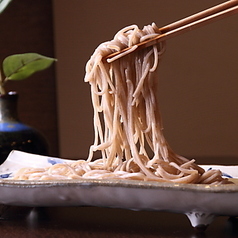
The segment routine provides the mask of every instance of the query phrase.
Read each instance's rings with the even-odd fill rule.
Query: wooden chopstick
[[[174,37],[197,28],[227,17],[233,15],[238,12],[238,0],[230,0],[230,1],[220,4],[216,6],[200,12],[178,21],[163,27],[159,29],[162,34],[155,37],[139,43],[138,42],[136,50],[139,49],[148,47],[158,43],[162,41],[167,40]],[[131,47],[129,47],[117,52],[111,54],[105,57],[105,60],[107,60],[117,56],[131,49]]]
[[[207,17],[212,16],[212,15],[226,10],[227,9],[234,7],[238,5],[238,0],[231,0],[229,1],[228,1],[218,5],[205,10],[190,16],[182,19],[173,23],[163,27],[159,29],[162,34],[178,28],[183,26],[197,21]]]

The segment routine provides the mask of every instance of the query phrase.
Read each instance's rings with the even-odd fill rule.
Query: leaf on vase
[[[3,70],[5,77],[6,75],[7,80],[20,80],[25,79],[29,77],[33,74],[40,71],[44,70],[50,66],[56,59],[48,57],[35,53],[27,53],[23,54],[17,54],[6,57],[3,62]]]

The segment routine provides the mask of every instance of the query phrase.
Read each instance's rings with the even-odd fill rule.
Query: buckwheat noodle
[[[130,50],[107,61],[104,60],[105,56],[160,34],[158,29],[154,23],[151,25],[146,26],[141,30],[135,25],[129,26],[119,31],[115,36],[113,40],[103,43],[97,48],[86,65],[86,70],[85,81],[91,85],[91,94],[94,113],[93,121],[94,127],[94,141],[89,150],[89,155],[87,160],[78,160],[73,162],[62,164],[57,164],[47,168],[25,168],[21,170],[15,175],[14,179],[44,180],[57,179],[80,179],[85,178],[108,179],[126,179],[163,182],[196,183],[216,184],[227,183],[227,179],[223,178],[221,172],[217,170],[204,171],[202,168],[195,164],[195,160],[190,160],[174,153],[168,144],[162,132],[163,130],[162,122],[156,97],[157,89],[156,85],[158,81],[157,76],[157,70],[160,57],[164,51],[165,47],[164,42],[144,49],[136,50],[136,46]],[[101,154],[101,159],[94,159],[94,153],[99,150]]]

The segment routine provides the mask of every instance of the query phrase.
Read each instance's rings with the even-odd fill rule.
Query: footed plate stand
[[[69,160],[60,159],[17,151],[12,151],[5,162],[0,167],[0,204],[10,206],[34,207],[65,206],[89,206],[115,208],[129,209],[134,210],[164,211],[185,214],[190,221],[192,226],[198,230],[205,230],[208,225],[218,216],[223,216],[234,217],[238,216],[238,187],[237,183],[225,185],[182,184],[174,183],[162,183],[147,181],[91,179],[63,180],[52,180],[48,181],[40,180],[31,181],[23,180],[13,180],[11,178],[16,171],[23,167],[47,167],[53,164],[69,162]],[[211,169],[220,169],[224,176],[231,178],[235,183],[238,176],[238,166],[203,165],[204,170]]]

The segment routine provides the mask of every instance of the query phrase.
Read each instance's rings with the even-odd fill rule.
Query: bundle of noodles
[[[222,178],[220,171],[211,170],[206,172],[194,163],[194,160],[189,160],[174,153],[166,141],[162,132],[162,122],[156,97],[157,90],[156,85],[158,81],[156,72],[160,57],[164,50],[164,43],[147,48],[138,50],[134,47],[128,52],[106,61],[104,60],[105,56],[160,34],[155,24],[152,25],[146,26],[141,30],[135,25],[130,26],[123,29],[117,33],[112,41],[102,43],[95,51],[86,65],[86,70],[85,81],[91,85],[91,93],[94,112],[94,142],[90,149],[87,161],[80,160],[67,164],[59,164],[39,171],[32,169],[25,169],[16,175],[14,179],[64,179],[93,178],[132,179],[150,181],[188,183],[206,183],[210,184],[227,183],[226,179]],[[101,159],[93,160],[95,151],[101,151]]]

